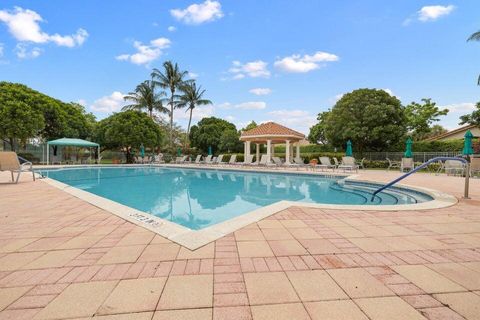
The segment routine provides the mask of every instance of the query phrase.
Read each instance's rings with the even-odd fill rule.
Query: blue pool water
[[[378,185],[355,183],[344,183],[338,178],[309,175],[280,173],[268,173],[188,168],[142,167],[87,167],[83,168],[74,168],[42,170],[41,174],[69,185],[109,199],[195,230],[201,229],[282,200],[331,204],[375,205],[409,204],[433,200],[430,196],[415,191],[398,188],[393,188],[379,194],[374,201],[370,202],[371,195]]]

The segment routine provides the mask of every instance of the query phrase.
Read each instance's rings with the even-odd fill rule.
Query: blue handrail
[[[434,162],[440,161],[453,160],[460,161],[468,165],[468,161],[464,158],[458,157],[435,157],[406,173],[398,178],[383,186],[376,190],[373,194],[371,200],[371,202],[373,202],[376,195],[380,192],[390,187],[396,183],[400,181],[414,173],[426,167],[430,164]],[[466,176],[469,176],[469,173],[467,171]]]

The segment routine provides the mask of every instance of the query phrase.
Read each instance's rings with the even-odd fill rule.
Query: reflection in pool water
[[[369,202],[371,192],[375,189],[370,186],[343,184],[336,178],[328,178],[316,175],[309,175],[197,169],[188,169],[153,167],[113,167],[93,168],[89,167],[58,170],[43,170],[44,175],[67,184],[162,218],[196,230],[221,222],[256,209],[282,200],[334,204],[350,204],[355,205],[370,204],[374,205],[415,203],[431,200],[429,196],[415,192],[411,192],[401,189],[394,189],[381,193],[373,203]]]

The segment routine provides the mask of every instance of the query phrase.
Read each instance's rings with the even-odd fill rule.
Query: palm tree
[[[142,110],[146,109],[150,117],[153,118],[153,112],[156,111],[163,113],[168,113],[168,109],[163,106],[161,97],[165,95],[164,91],[160,93],[155,93],[155,87],[153,81],[146,80],[137,86],[134,92],[131,92],[124,96],[124,100],[133,102],[132,104],[124,106],[121,110]]]
[[[170,139],[173,146],[173,112],[175,108],[178,101],[179,96],[175,94],[176,90],[185,82],[184,78],[189,74],[185,71],[180,71],[177,63],[173,64],[170,60],[163,63],[163,72],[155,68],[151,75],[154,80],[155,85],[159,85],[161,87],[165,89],[169,89],[170,93],[169,101],[170,109],[169,113],[170,117]]]
[[[212,104],[211,100],[203,99],[203,95],[206,91],[200,86],[197,88],[195,81],[192,80],[184,83],[179,89],[184,93],[180,96],[180,100],[177,107],[181,108],[185,107],[187,108],[186,112],[190,110],[189,120],[187,130],[187,140],[188,138],[189,132],[191,124],[193,110],[196,106]]]
[[[474,33],[467,39],[467,43],[469,41],[480,41],[480,31]],[[478,85],[480,85],[480,77],[479,75],[477,82]]]

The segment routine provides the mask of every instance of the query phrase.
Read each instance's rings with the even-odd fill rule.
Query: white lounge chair
[[[388,158],[385,159],[388,161],[389,165],[387,169],[387,170],[394,169],[399,169],[400,167],[401,162],[397,161],[393,161]]]
[[[275,165],[277,167],[281,167],[285,165],[279,157],[272,157],[273,165]]]
[[[266,154],[263,154],[261,157],[259,162],[253,163],[252,164],[252,165],[261,166],[275,166],[275,164],[268,160],[268,158]]]
[[[252,163],[253,159],[254,156],[252,155],[247,155],[249,156],[245,156],[244,161],[245,162],[241,163],[242,165],[246,166],[251,165],[255,165]]]
[[[32,171],[33,180],[35,181],[35,174],[33,169],[32,162],[26,161],[21,164],[17,155],[15,152],[0,152],[0,171],[10,171],[11,173],[12,182],[18,183],[21,172]],[[14,179],[14,173],[18,173],[16,179]]]
[[[187,156],[182,156],[180,157],[176,157],[175,163],[177,164],[181,164],[185,163],[186,159],[187,161]]]
[[[230,165],[235,165],[237,164],[236,159],[237,155],[235,154],[231,155],[231,156],[228,163]]]
[[[444,164],[444,168],[445,172],[447,175],[451,175],[451,174],[455,175],[459,174],[459,175],[463,176],[465,172],[465,166],[463,162],[456,160],[446,160]]]
[[[347,156],[346,157],[342,157],[342,162],[338,167],[338,169],[343,169],[345,172],[346,170],[353,171],[358,171],[358,167],[355,162],[355,158]]]
[[[478,157],[473,157],[471,158],[470,169],[470,174],[473,178],[476,174],[480,174],[480,158]]]
[[[220,154],[212,164],[217,165],[221,164],[223,160],[224,155],[222,153],[221,156]]]
[[[333,157],[334,164],[337,169],[340,164],[338,161],[339,160],[335,157]]]
[[[286,164],[287,167],[292,167],[297,168],[297,171],[300,168],[308,167],[310,165],[305,164],[303,159],[299,158],[294,158],[292,163]]]
[[[208,155],[202,162],[202,164],[211,164],[212,162],[212,155]]]
[[[326,156],[322,156],[324,157],[319,157],[320,162],[321,163],[316,165],[312,168],[328,169],[332,169],[333,170],[338,166],[334,164],[333,165],[330,158]]]
[[[160,163],[164,163],[163,156],[163,155],[164,154],[160,153],[156,155],[155,154],[153,161],[153,163],[159,164]]]
[[[414,162],[413,158],[402,158],[400,165],[400,171],[403,172],[406,170],[411,171],[409,170],[413,170],[415,166],[414,167]]]
[[[201,164],[201,159],[202,155],[199,154],[199,156],[198,154],[193,162],[195,164]]]

